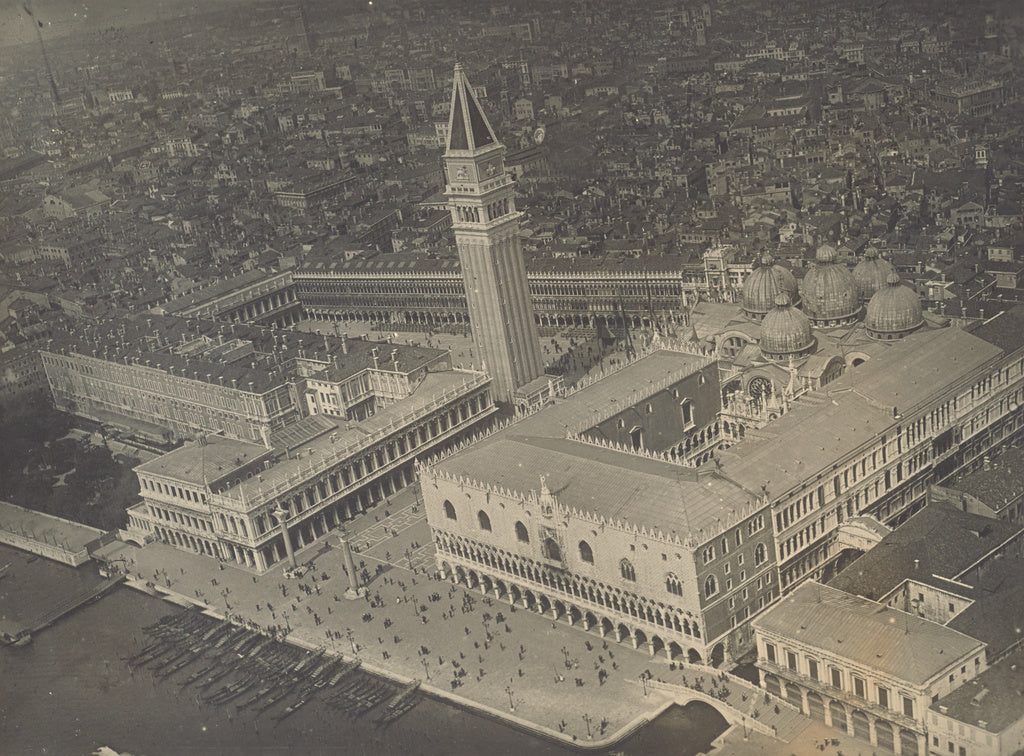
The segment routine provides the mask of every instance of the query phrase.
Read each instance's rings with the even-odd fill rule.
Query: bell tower
[[[514,390],[543,374],[543,362],[518,232],[520,214],[515,208],[513,183],[504,166],[505,148],[497,139],[459,63],[455,65],[445,164],[447,175],[446,191],[461,267],[474,341],[488,373],[492,376],[495,399],[511,403]]]

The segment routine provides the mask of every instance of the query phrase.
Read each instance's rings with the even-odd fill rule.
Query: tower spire
[[[499,144],[495,134],[469,83],[461,64],[457,62],[454,69],[453,86],[448,135],[447,152],[458,151],[473,151]]]
[[[516,389],[539,377],[543,371],[543,362],[519,237],[519,212],[515,209],[514,183],[503,165],[505,148],[498,140],[460,64],[455,63],[447,148],[445,155],[446,191],[461,268],[474,342],[485,368],[493,379],[492,390],[497,401],[511,402]]]

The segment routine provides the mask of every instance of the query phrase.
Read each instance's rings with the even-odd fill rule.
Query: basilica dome
[[[761,259],[761,266],[756,268],[745,281],[742,296],[742,309],[747,316],[760,321],[774,306],[776,297],[780,292],[786,294],[791,302],[795,302],[797,298],[797,284],[791,272],[786,268],[773,262],[771,257],[766,255]]]
[[[807,273],[802,282],[801,291],[803,309],[815,326],[835,326],[845,324],[855,320],[861,309],[858,286],[850,270],[843,264],[836,261],[836,251],[831,245],[822,245],[817,251],[815,263]]]
[[[879,256],[876,248],[870,247],[865,250],[863,258],[853,269],[853,275],[858,287],[861,302],[867,302],[879,290],[886,286],[888,277],[895,269],[891,262]]]
[[[807,316],[791,304],[789,297],[781,291],[776,297],[774,309],[766,314],[761,325],[760,350],[765,357],[771,359],[784,359],[791,356],[801,357],[810,352],[815,344],[811,331],[811,325]]]
[[[867,306],[865,324],[869,335],[874,338],[888,340],[902,338],[922,325],[923,317],[921,301],[916,292],[909,287],[901,285],[898,274],[893,271],[889,275],[885,286],[877,291],[871,298]]]

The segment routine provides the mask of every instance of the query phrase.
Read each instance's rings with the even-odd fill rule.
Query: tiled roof
[[[988,732],[999,733],[1024,718],[1024,701],[1020,693],[1022,669],[1024,665],[1024,650],[1019,650],[996,663],[968,682],[932,704],[931,710],[975,727],[981,727]]]
[[[874,600],[880,599],[906,579],[919,579],[923,576],[937,575],[955,579],[961,572],[1004,541],[1019,528],[999,520],[962,511],[947,503],[933,502],[926,506],[881,540],[876,546],[853,562],[829,583],[831,587]]]

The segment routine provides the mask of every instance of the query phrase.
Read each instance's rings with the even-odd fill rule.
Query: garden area
[[[123,527],[126,521],[126,509],[139,500],[137,478],[131,470],[140,460],[120,454],[112,454],[104,441],[98,445],[91,442],[89,433],[73,431],[71,417],[55,410],[46,401],[39,401],[14,412],[7,410],[0,413],[0,498],[26,508],[54,515],[105,530]]]

